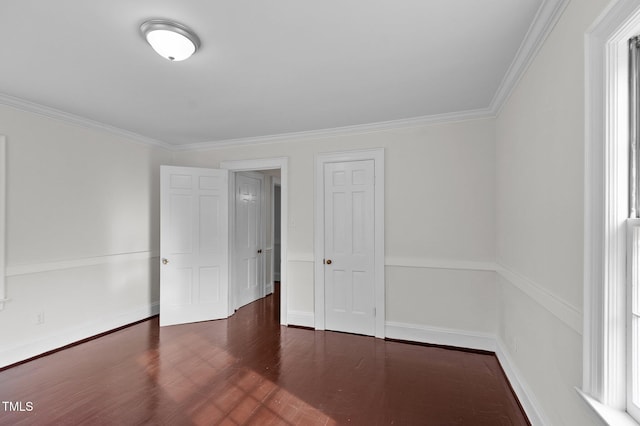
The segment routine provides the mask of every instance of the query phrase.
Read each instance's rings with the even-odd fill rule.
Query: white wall
[[[81,127],[0,105],[0,133],[7,137],[7,296],[11,299],[0,313],[0,365],[5,365],[101,332],[147,317],[157,308],[158,294],[157,258],[159,246],[159,164],[172,161],[169,153],[104,132]]]
[[[314,310],[313,243],[313,202],[314,155],[318,153],[381,147],[385,148],[385,210],[387,321],[400,325],[423,327],[442,327],[467,331],[494,333],[497,329],[496,283],[493,272],[468,270],[469,262],[492,262],[495,257],[494,194],[495,163],[494,140],[494,120],[476,120],[463,122],[381,131],[363,134],[326,137],[310,140],[291,141],[246,147],[232,147],[176,154],[176,161],[185,166],[217,167],[221,161],[289,156],[289,239],[288,243],[289,311],[309,317]],[[443,299],[450,302],[444,310]]]
[[[519,279],[509,279],[503,274],[498,281],[500,289],[500,336],[514,364],[530,387],[552,425],[583,425],[600,423],[581,400],[573,388],[581,385],[582,347],[582,331],[579,325],[582,314],[583,265],[584,155],[584,33],[606,6],[608,0],[583,0],[570,2],[565,12],[499,115],[496,122],[497,184],[497,262]]]

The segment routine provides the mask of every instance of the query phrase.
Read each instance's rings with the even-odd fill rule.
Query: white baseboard
[[[496,355],[509,381],[532,425],[551,425],[550,421],[544,414],[533,392],[528,386],[515,366],[504,344],[501,339],[496,338]]]
[[[315,318],[313,312],[295,311],[289,310],[287,313],[287,320],[289,325],[294,325],[315,328]]]
[[[495,352],[496,348],[496,340],[495,335],[488,333],[474,332],[450,329],[387,321],[386,324],[386,338],[433,344],[450,346]]]
[[[539,425],[543,426],[551,424],[543,413],[533,393],[515,367],[506,348],[500,339],[495,334],[424,326],[420,325],[394,322],[386,322],[386,338],[441,345],[494,352],[529,420],[535,426]]]
[[[78,326],[67,328],[52,335],[19,344],[15,346],[7,348],[0,348],[0,367],[4,367],[42,354],[108,331],[148,318],[159,313],[159,303],[157,302],[129,311],[113,315]]]

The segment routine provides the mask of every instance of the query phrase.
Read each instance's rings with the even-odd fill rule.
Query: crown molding
[[[256,145],[285,142],[294,140],[305,141],[328,137],[371,133],[402,128],[409,128],[429,125],[480,119],[495,118],[495,116],[489,108],[448,113],[371,123],[307,131],[295,132],[254,137],[220,140],[173,146],[176,151],[196,151],[223,148],[231,146]]]
[[[51,107],[39,104],[16,97],[0,93],[0,105],[8,106],[13,108],[43,116],[81,127],[111,133],[115,135],[123,137],[136,142],[169,150],[174,150],[173,145],[129,131],[81,116],[73,114]]]
[[[369,133],[402,128],[420,127],[421,126],[479,119],[496,118],[489,108],[463,111],[379,122],[307,131],[286,133],[262,136],[219,140],[188,144],[172,144],[151,138],[113,126],[50,107],[39,104],[9,95],[0,93],[0,104],[82,127],[111,133],[141,143],[172,151],[196,151],[237,146],[255,145],[284,142],[295,140],[311,140],[326,137]]]
[[[489,108],[494,116],[498,116],[507,100],[523,76],[542,46],[544,42],[555,26],[570,1],[571,0],[544,0],[539,9],[522,42],[499,87],[496,92]]]
[[[83,127],[108,132],[141,143],[172,151],[198,151],[237,146],[257,145],[293,141],[306,141],[326,137],[361,134],[413,127],[479,119],[495,118],[531,63],[568,4],[570,0],[544,0],[527,33],[492,100],[489,107],[479,109],[364,124],[252,137],[217,140],[186,144],[172,144],[151,138],[113,126],[5,94],[0,94],[0,104],[62,121]]]

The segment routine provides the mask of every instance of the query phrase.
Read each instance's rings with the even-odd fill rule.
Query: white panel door
[[[161,166],[161,262],[160,285],[160,326],[225,318],[228,313],[228,170],[223,170],[183,167]]]
[[[264,296],[262,255],[261,240],[261,208],[262,180],[256,176],[252,176],[248,173],[237,173],[235,180],[235,239],[234,243],[235,255],[235,263],[234,286],[236,290],[236,308],[241,307]]]
[[[325,164],[324,177],[325,200],[325,329],[368,335],[373,335],[375,331],[374,234],[374,160],[366,160]]]

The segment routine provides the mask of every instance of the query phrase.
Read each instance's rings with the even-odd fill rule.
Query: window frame
[[[620,424],[637,424],[627,412],[628,377],[627,311],[627,242],[629,149],[628,58],[628,40],[640,32],[640,0],[619,0],[609,5],[585,35],[585,137],[585,211],[584,292],[583,379],[581,394],[606,422]]]

